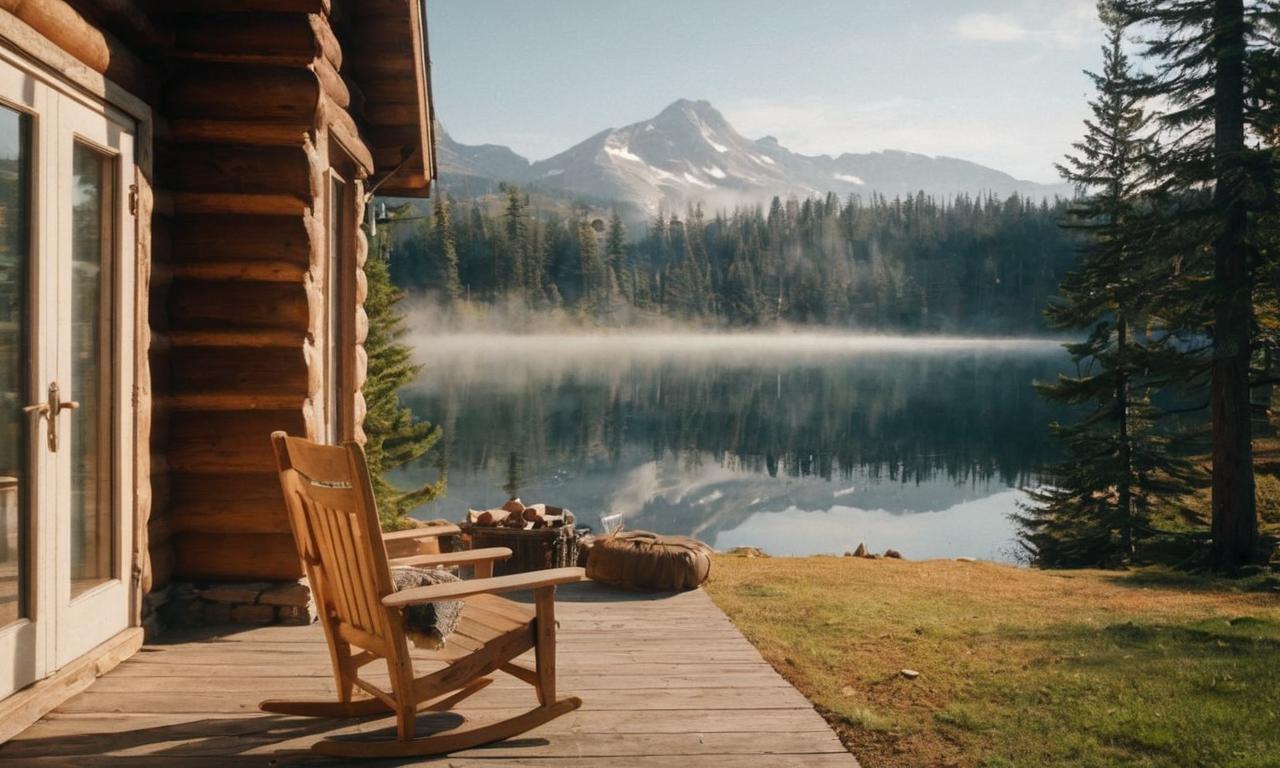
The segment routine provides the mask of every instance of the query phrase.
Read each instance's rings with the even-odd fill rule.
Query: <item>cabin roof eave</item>
[[[413,83],[417,103],[373,102],[366,105],[365,116],[367,139],[375,159],[373,181],[379,194],[409,197],[427,197],[437,172],[431,76],[425,0],[382,1],[351,4],[356,31],[344,57],[350,55],[352,77],[361,87],[396,81]]]

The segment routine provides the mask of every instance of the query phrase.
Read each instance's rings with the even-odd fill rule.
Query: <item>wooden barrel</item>
[[[576,565],[577,554],[575,530],[572,526],[536,529],[525,529],[485,526],[462,523],[463,538],[469,548],[506,547],[512,550],[513,554],[509,560],[496,562],[494,570],[495,576]]]

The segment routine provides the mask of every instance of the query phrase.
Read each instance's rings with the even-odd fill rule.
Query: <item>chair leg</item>
[[[344,703],[353,701],[355,686],[351,679],[355,677],[355,667],[352,662],[352,650],[350,644],[338,638],[329,616],[326,614],[321,616],[319,622],[324,632],[327,643],[334,676],[338,700]]]
[[[412,667],[407,658],[407,653],[397,654],[397,661],[388,657],[388,668],[392,679],[393,695],[400,703],[396,711],[398,739],[411,740],[414,735],[417,707],[418,702],[414,701],[414,679]]]
[[[548,706],[540,706],[515,717],[503,721],[416,739],[376,740],[361,739],[357,737],[324,739],[312,745],[312,750],[320,754],[343,758],[418,757],[455,752],[510,738],[542,725],[580,707],[582,701],[575,696],[554,702]]]
[[[554,612],[555,594],[555,586],[539,588],[535,592],[536,617],[535,622],[535,654],[537,683],[536,687],[539,703],[545,707],[556,701],[556,625]]]

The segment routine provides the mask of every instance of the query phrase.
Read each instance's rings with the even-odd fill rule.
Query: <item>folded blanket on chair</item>
[[[457,626],[463,607],[463,602],[457,599],[408,606],[403,611],[406,635],[417,648],[437,650],[443,647],[448,637]],[[391,573],[393,584],[397,591],[418,587],[460,581],[458,577],[445,570],[408,567],[392,567]]]

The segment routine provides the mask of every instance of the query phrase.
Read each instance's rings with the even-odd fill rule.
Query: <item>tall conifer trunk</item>
[[[1249,369],[1252,310],[1251,281],[1246,239],[1247,213],[1242,186],[1245,182],[1245,128],[1244,123],[1245,53],[1243,0],[1215,0],[1213,45],[1215,61],[1214,110],[1215,131],[1214,162],[1215,187],[1214,204],[1220,229],[1214,244],[1215,299],[1211,396],[1213,456],[1212,485],[1212,531],[1214,560],[1218,566],[1230,568],[1248,561],[1257,545],[1258,536],[1253,465],[1248,373]]]

